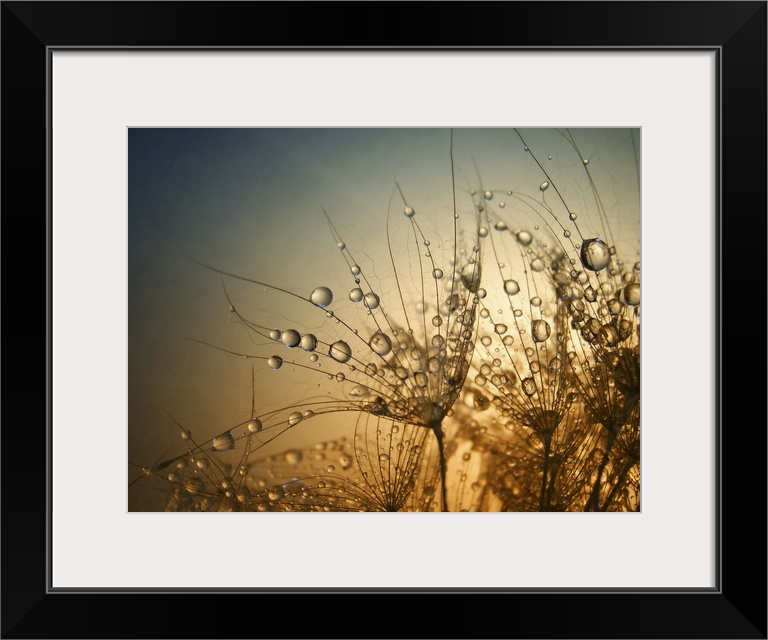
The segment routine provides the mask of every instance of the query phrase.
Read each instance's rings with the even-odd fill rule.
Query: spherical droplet
[[[592,271],[599,271],[607,267],[610,261],[610,250],[607,244],[597,237],[593,239],[585,240],[582,246],[580,255],[583,266]]]
[[[199,477],[193,477],[186,480],[185,485],[186,490],[192,493],[200,493],[204,492],[205,488],[205,484]]]
[[[545,270],[545,265],[543,261],[539,258],[535,258],[535,259],[531,261],[530,266],[532,271],[537,272],[541,272]]]
[[[359,276],[361,272],[361,271],[360,267],[356,264],[355,264],[350,267],[351,274],[355,276]]]
[[[350,347],[346,342],[339,340],[332,344],[329,349],[329,355],[338,362],[343,363],[350,360],[352,352]]]
[[[639,283],[631,283],[625,287],[624,292],[624,298],[627,304],[634,306],[640,305],[640,295],[641,291]]]
[[[514,295],[518,293],[520,289],[518,282],[511,279],[504,282],[504,291],[509,295]]]
[[[234,438],[230,432],[225,433],[212,439],[212,446],[215,451],[223,451],[233,449],[235,445]]]
[[[530,245],[532,241],[532,237],[530,233],[526,231],[519,231],[516,235],[517,241],[521,244],[525,246]]]
[[[257,418],[253,418],[248,424],[248,430],[252,433],[256,433],[261,431],[263,427],[262,421]]]
[[[406,206],[404,210],[404,214],[405,216],[410,218],[414,216],[415,212],[413,208],[408,206]]]
[[[492,344],[492,338],[489,336],[486,335],[482,336],[480,341],[483,346],[488,347]]]
[[[332,291],[327,287],[317,287],[312,292],[310,296],[310,301],[317,306],[324,308],[331,304],[333,297]]]
[[[485,191],[483,195],[484,199],[487,201],[491,201],[493,197],[493,193],[490,191]]]
[[[444,274],[442,270],[438,268],[435,268],[432,273],[433,277],[437,280],[441,279],[442,278]]]
[[[279,485],[275,485],[268,490],[268,497],[270,501],[277,501],[283,498],[285,494],[283,487]]]
[[[359,288],[353,288],[349,293],[349,299],[353,302],[357,303],[361,301],[364,296],[363,291]]]
[[[340,250],[344,250],[346,247],[345,243],[343,241],[339,241],[337,244],[337,248]]]
[[[378,295],[372,292],[370,292],[364,295],[364,304],[367,308],[372,310],[378,308],[380,303],[380,299],[379,299]]]
[[[494,326],[494,330],[497,334],[501,335],[507,332],[508,328],[506,324],[500,323],[499,323]]]
[[[500,231],[505,231],[507,230],[507,226],[505,222],[501,221],[497,221],[494,225],[495,230]],[[503,206],[501,202],[499,206]]]
[[[390,338],[385,334],[379,331],[378,331],[370,338],[369,345],[376,355],[385,356],[391,352],[392,346]]]
[[[542,192],[547,190],[549,186],[549,182],[545,181],[546,182],[541,183],[539,187],[540,191],[542,191]]]
[[[274,355],[269,358],[267,362],[271,369],[275,370],[279,369],[282,365],[283,361],[281,357],[276,355]]]
[[[545,320],[537,319],[532,322],[531,328],[531,332],[534,342],[543,342],[547,340],[551,333],[551,329],[549,324]]]
[[[336,470],[335,466],[331,464],[327,466],[327,471],[328,473],[332,473]]]
[[[535,381],[531,378],[523,379],[521,385],[524,393],[528,396],[534,395],[537,391],[536,385]]]
[[[303,420],[303,416],[302,412],[297,411],[291,413],[288,417],[288,423],[290,426],[294,426]]]
[[[488,236],[488,229],[485,227],[481,227],[478,231],[478,233],[479,237],[483,238]]]
[[[479,263],[473,262],[468,262],[462,270],[461,273],[461,280],[465,287],[472,293],[477,293],[480,286],[481,274],[481,268]]]
[[[316,348],[317,344],[317,338],[312,334],[306,334],[302,336],[299,345],[306,351],[312,351]]]
[[[269,336],[272,340],[277,341],[281,339],[282,332],[278,329],[274,329],[270,331]]]
[[[289,330],[283,331],[281,335],[281,340],[285,346],[290,348],[294,347],[298,345],[301,339],[300,334],[296,330],[290,329]]]

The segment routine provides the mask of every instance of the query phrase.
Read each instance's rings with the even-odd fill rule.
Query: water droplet
[[[212,446],[215,451],[223,451],[233,449],[235,445],[234,438],[230,432],[225,433],[212,439]]]
[[[277,501],[283,498],[285,494],[283,487],[279,485],[275,485],[269,489],[268,494],[267,494],[270,501]]]
[[[318,361],[318,355],[315,353],[314,353],[310,355],[310,361],[313,362],[313,363]]]
[[[379,299],[378,295],[372,292],[370,292],[364,295],[364,304],[367,308],[372,310],[378,308],[380,303],[380,299]]]
[[[391,341],[388,336],[380,331],[378,331],[370,338],[369,345],[376,355],[385,356],[391,352],[392,348]]]
[[[485,191],[483,195],[484,199],[487,201],[491,201],[493,197],[493,193],[490,191]]]
[[[472,293],[477,293],[480,285],[481,275],[481,268],[479,263],[473,262],[468,262],[462,270],[461,273],[461,280],[465,287]]]
[[[312,351],[316,348],[317,344],[317,338],[312,334],[306,334],[302,336],[299,345],[306,351]]]
[[[201,479],[196,477],[192,477],[185,481],[185,489],[191,493],[200,493],[204,492],[205,488],[205,483]]]
[[[248,424],[248,430],[252,433],[256,433],[261,431],[263,427],[262,421],[257,418],[253,418]]]
[[[281,337],[282,333],[279,329],[274,329],[270,331],[269,336],[272,340],[277,341],[279,341]]]
[[[478,233],[479,237],[483,238],[488,236],[488,229],[484,227],[481,227],[478,231]]]
[[[441,316],[437,315],[436,315],[432,318],[432,322],[433,326],[437,327],[441,326],[443,321]]]
[[[582,161],[584,165],[588,165],[589,163],[589,159],[585,158],[583,158]]]
[[[529,397],[533,395],[537,392],[536,383],[532,378],[523,379],[521,384],[524,393]]]
[[[518,293],[520,289],[518,282],[510,279],[504,282],[504,291],[509,295],[514,295]]]
[[[507,335],[503,337],[502,341],[504,345],[508,347],[513,345],[514,343],[514,337],[510,335]]]
[[[282,365],[283,361],[281,357],[276,355],[274,355],[269,358],[267,362],[271,369],[275,370],[279,369]]]
[[[290,426],[294,426],[302,421],[303,417],[302,412],[296,411],[291,413],[288,417],[288,423]]]
[[[326,287],[317,287],[312,292],[310,296],[310,301],[317,306],[324,308],[331,304],[333,297],[332,291]]]
[[[641,289],[639,283],[631,283],[625,287],[624,292],[624,298],[627,304],[632,306],[636,306],[640,304],[640,297]]]
[[[516,235],[517,241],[521,244],[525,246],[530,245],[532,241],[532,237],[530,233],[526,231],[519,231]]]
[[[349,298],[352,302],[359,303],[363,298],[364,294],[360,288],[353,288],[349,293]]]
[[[530,266],[532,271],[537,272],[541,272],[545,269],[545,265],[543,261],[539,258],[535,258],[535,259],[531,261]]]
[[[435,268],[432,273],[433,277],[437,280],[441,279],[442,278],[444,274],[442,270],[438,268]]]
[[[481,344],[486,347],[489,347],[492,343],[492,338],[489,336],[485,335],[481,337]]]
[[[365,368],[365,372],[368,376],[372,377],[376,376],[378,370],[375,364],[373,363],[369,363]]]
[[[610,250],[607,244],[597,237],[593,239],[585,240],[582,246],[580,255],[583,266],[592,271],[598,271],[607,267],[610,261]]]
[[[197,460],[196,464],[198,468],[203,469],[203,470],[208,468],[209,466],[209,462],[207,458],[201,458]]]
[[[340,250],[344,250],[346,247],[345,243],[343,241],[339,241],[337,244],[337,248]]]
[[[551,333],[551,329],[549,324],[545,320],[537,319],[532,322],[531,328],[531,332],[534,342],[543,342],[547,340]]]
[[[505,231],[507,230],[507,226],[505,222],[501,221],[497,221],[494,225],[495,230],[500,231]],[[503,206],[501,202],[499,206]]]
[[[350,267],[351,274],[355,276],[359,276],[361,272],[361,271],[360,267],[356,264],[355,264]]]
[[[328,473],[332,473],[336,470],[335,466],[331,464],[332,465],[328,465],[327,470]]]
[[[345,342],[340,340],[330,345],[329,354],[336,362],[344,363],[350,360],[352,352],[350,346]]]
[[[302,459],[302,452],[297,449],[290,449],[285,452],[284,456],[287,463],[293,465],[297,465]]]
[[[413,208],[408,206],[406,206],[404,210],[404,214],[405,216],[410,218],[414,216],[415,212]]]
[[[191,437],[191,430],[185,429],[184,428],[181,432],[181,438],[184,440],[189,440]]]
[[[422,371],[417,371],[414,376],[415,381],[417,385],[424,388],[428,386],[428,376]]]
[[[501,335],[507,332],[508,328],[506,324],[500,323],[499,323],[494,326],[494,330],[497,334]]]
[[[540,191],[544,192],[545,191],[547,190],[549,186],[549,182],[545,181],[546,182],[541,183],[539,187]]]
[[[345,379],[345,374],[341,372],[338,372],[335,377],[338,382],[343,382]]]
[[[290,348],[294,347],[298,345],[301,339],[300,334],[296,330],[290,329],[289,330],[283,331],[281,335],[281,340],[285,346]]]

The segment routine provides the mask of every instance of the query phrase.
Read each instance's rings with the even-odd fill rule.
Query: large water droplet
[[[640,305],[640,299],[641,289],[639,283],[631,283],[625,287],[624,292],[624,298],[627,304],[634,306]]]
[[[530,233],[526,231],[519,231],[516,235],[517,241],[521,244],[525,246],[530,245],[532,241],[532,237]]]
[[[490,191],[485,191],[483,195],[484,199],[487,201],[491,201],[493,197],[493,193]]]
[[[580,255],[582,263],[586,269],[593,271],[598,271],[607,267],[610,261],[610,250],[607,244],[597,237],[593,239],[585,240],[582,246]]]
[[[225,433],[212,439],[212,446],[215,451],[223,451],[233,449],[235,445],[234,438],[230,432]]]
[[[508,328],[506,324],[500,323],[499,323],[494,326],[494,330],[497,334],[501,335],[507,332]]]
[[[338,362],[343,363],[349,361],[352,353],[350,346],[346,342],[339,340],[331,345],[329,351],[329,355]]]
[[[517,294],[520,290],[518,282],[510,279],[504,282],[504,288],[505,292],[509,295],[513,295]]]
[[[299,345],[306,351],[312,351],[316,348],[317,344],[317,338],[312,334],[306,334],[302,336]]]
[[[283,498],[285,494],[283,487],[279,485],[275,485],[269,489],[268,494],[267,494],[270,501],[277,501]]]
[[[378,295],[372,292],[370,292],[364,295],[364,304],[367,308],[372,310],[378,308],[380,303],[380,299],[379,299]]]
[[[283,362],[282,358],[278,356],[274,355],[267,360],[268,364],[273,370],[277,370],[282,366]]]
[[[461,280],[465,287],[472,293],[477,293],[480,286],[481,276],[481,268],[479,263],[475,262],[468,262],[462,270],[461,273]]]
[[[310,301],[314,304],[322,308],[326,307],[331,304],[333,297],[332,291],[327,287],[317,287],[312,292],[310,296]]]
[[[535,381],[531,378],[524,378],[521,384],[523,392],[528,396],[534,395],[537,391],[536,385]]]
[[[546,182],[541,183],[539,187],[540,191],[542,191],[542,192],[547,190],[549,186],[549,182],[545,181]]]
[[[441,279],[442,278],[444,274],[442,270],[438,268],[435,268],[432,273],[433,277],[437,280]]]
[[[291,413],[288,417],[288,423],[290,426],[294,426],[302,421],[303,417],[302,413],[298,411]]]
[[[298,345],[301,339],[300,334],[296,330],[290,329],[289,330],[283,331],[281,335],[281,340],[285,346],[290,348],[294,347]]]
[[[355,288],[350,291],[349,296],[350,300],[356,303],[360,302],[364,296],[363,291],[359,288]]]
[[[413,208],[408,206],[406,206],[404,210],[404,214],[405,216],[410,218],[414,216],[415,212]]]
[[[537,319],[532,322],[531,328],[531,332],[534,342],[543,342],[547,340],[551,333],[551,329],[549,324],[545,320]]]
[[[248,424],[248,430],[252,433],[256,433],[261,431],[263,427],[262,421],[257,418],[253,418]]]
[[[274,329],[270,331],[269,336],[272,340],[277,341],[281,339],[282,332],[278,329]]]
[[[390,338],[385,334],[379,331],[370,338],[369,345],[376,355],[385,356],[391,352],[392,346]]]
[[[531,261],[530,266],[532,271],[537,272],[541,272],[545,270],[545,265],[543,261],[539,258],[535,258],[535,259]]]
[[[205,488],[205,483],[201,479],[196,477],[193,477],[185,481],[185,489],[191,493],[200,493],[204,492]]]

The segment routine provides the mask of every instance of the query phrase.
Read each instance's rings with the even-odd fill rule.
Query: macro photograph
[[[641,130],[637,128],[168,128],[128,128],[128,510],[142,512],[641,512],[640,318],[641,298]]]

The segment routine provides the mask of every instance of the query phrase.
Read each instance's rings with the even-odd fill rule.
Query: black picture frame
[[[766,2],[549,2],[431,3],[219,2],[2,2],[2,146],[4,247],[2,296],[6,342],[5,425],[2,434],[2,638],[287,637],[766,638],[766,436],[762,384],[757,403],[754,362],[766,353],[762,331],[743,327],[765,316],[766,154]],[[143,593],[139,590],[75,592],[50,590],[50,465],[51,374],[50,257],[49,58],[55,47],[110,48],[270,47],[281,48],[566,48],[708,48],[717,52],[720,85],[717,280],[717,424],[720,460],[717,470],[717,588],[703,591],[568,592],[564,591],[497,592],[341,591]],[[724,381],[735,382],[737,391],[725,396]],[[41,362],[30,356],[31,345],[40,350]],[[755,295],[755,279],[764,288]],[[725,331],[724,318],[733,318]]]

